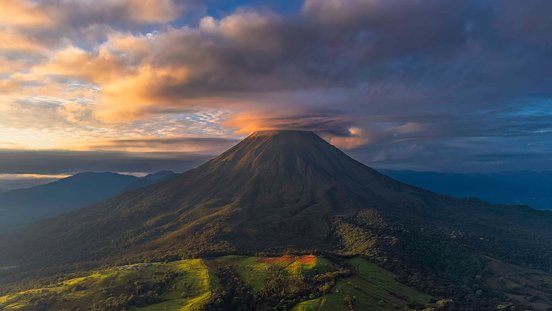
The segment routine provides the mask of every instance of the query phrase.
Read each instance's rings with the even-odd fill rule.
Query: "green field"
[[[266,258],[233,256],[226,256],[212,260],[212,266],[231,265],[235,266],[236,271],[240,277],[253,291],[257,293],[265,287],[275,268],[279,268],[284,270],[291,276],[308,276],[329,271],[335,270],[336,266],[330,261],[324,258],[313,256],[286,256]]]
[[[199,310],[205,303],[209,301],[212,292],[216,286],[216,280],[202,259],[193,259],[174,262],[169,264],[173,266],[175,270],[181,272],[181,276],[177,277],[171,289],[162,295],[164,302],[137,309],[146,311],[147,310],[161,311],[166,310]]]
[[[296,311],[304,311],[327,310],[332,311],[349,310],[346,300],[352,301],[355,310],[377,311],[400,310],[409,303],[416,303],[423,304],[428,302],[432,297],[402,284],[395,280],[395,276],[391,273],[361,258],[353,258],[346,262],[356,271],[356,275],[339,281],[331,293],[316,299],[306,301],[299,304],[292,309]]]
[[[164,274],[170,272],[174,273],[178,276],[171,282],[170,287],[160,297],[162,302],[149,305],[138,310],[196,310],[209,300],[212,289],[217,285],[215,280],[201,259],[194,259],[167,263],[139,264],[96,271],[86,276],[71,278],[61,282],[2,296],[0,296],[0,310],[36,310],[38,300],[53,297],[52,302],[47,309],[58,310],[65,308],[76,307],[84,308],[92,306],[99,301],[109,301],[110,297],[116,298],[127,290],[128,284],[139,282],[146,284],[154,284],[160,280]]]
[[[93,304],[93,301],[100,298],[101,294],[96,290],[110,284],[113,288],[123,284],[125,280],[130,279],[131,271],[103,270],[91,274],[84,277],[78,277],[55,283],[48,284],[44,286],[6,295],[0,297],[0,306],[2,310],[34,310],[37,306],[36,302],[47,297],[55,296],[59,301],[50,307],[60,309],[68,305],[84,306]]]
[[[217,289],[221,288],[215,274],[219,267],[232,266],[239,277],[253,293],[258,294],[264,290],[276,273],[290,279],[300,279],[303,284],[315,276],[341,269],[339,265],[324,258],[312,256],[253,257],[233,256],[226,256],[210,259],[193,259],[164,263],[138,264],[102,269],[54,282],[47,283],[33,288],[0,296],[0,310],[58,310],[79,308],[85,310],[95,306],[121,309],[125,301],[133,302],[124,309],[131,310],[155,311],[176,310],[201,310],[204,305],[209,302]],[[354,274],[349,277],[338,279],[329,293],[321,297],[299,303],[293,310],[349,310],[346,301],[347,297],[354,299],[355,310],[398,310],[410,303],[426,303],[431,297],[397,282],[393,274],[360,258],[344,260],[341,265],[346,265]]]

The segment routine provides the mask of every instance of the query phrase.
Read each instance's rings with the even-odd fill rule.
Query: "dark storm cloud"
[[[189,96],[202,96],[206,92],[224,93],[231,92],[251,92],[293,90],[309,88],[353,87],[406,73],[412,78],[420,76],[415,71],[424,70],[423,65],[405,58],[421,57],[425,60],[438,61],[443,57],[450,57],[470,37],[465,28],[469,16],[467,5],[460,2],[429,1],[425,2],[377,1],[351,1],[347,4],[332,6],[336,2],[308,1],[298,16],[283,16],[268,12],[240,10],[219,20],[205,18],[198,29],[175,30],[160,38],[161,44],[166,47],[159,50],[159,64],[187,65],[192,68],[193,74],[190,81],[180,85],[173,85],[163,93],[179,98]],[[422,14],[428,14],[429,19],[421,18]]]
[[[449,114],[419,115],[392,115],[369,117],[365,122],[371,126],[371,142],[349,152],[364,163],[383,168],[454,171],[476,171],[548,170],[552,165],[552,125],[550,121],[550,114],[536,115],[529,113],[523,114],[518,112],[514,114],[495,111],[491,113],[478,112],[460,115]]]
[[[184,66],[190,70],[190,77],[181,83],[159,86],[154,95],[176,101],[188,98],[197,98],[216,95],[245,98],[258,101],[261,106],[266,92],[285,92],[309,90],[330,94],[341,89],[346,95],[333,103],[364,114],[387,113],[401,109],[412,111],[436,110],[461,112],[500,106],[515,98],[533,96],[549,96],[552,64],[546,16],[539,12],[536,1],[522,2],[515,1],[482,3],[478,1],[363,1],[359,0],[327,1],[312,0],[306,2],[300,13],[286,16],[270,12],[242,9],[219,20],[204,18],[198,27],[175,29],[159,34],[155,56],[152,61],[155,66]]]
[[[523,140],[513,140],[508,143],[518,144],[518,148],[510,148],[492,139],[461,140],[441,140],[437,139],[411,142],[397,142],[385,145],[372,145],[349,151],[347,153],[364,163],[379,168],[401,169],[427,171],[485,172],[494,171],[546,170],[552,166],[551,149],[538,150],[530,146]]]
[[[72,174],[84,171],[104,171],[127,172],[152,172],[169,169],[180,171],[184,171],[194,167],[209,159],[211,156],[207,155],[184,153],[133,153],[111,152],[88,152],[66,151],[33,151],[11,150],[0,150],[0,174]]]

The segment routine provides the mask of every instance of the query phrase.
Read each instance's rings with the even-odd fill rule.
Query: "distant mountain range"
[[[529,171],[517,172],[507,172],[472,174],[428,172],[412,171],[382,170],[381,172],[402,182],[443,194],[459,197],[466,197],[479,198],[486,201],[498,204],[523,204],[539,209],[552,209],[552,172],[533,172]]]
[[[448,310],[497,310],[498,306],[520,303],[544,310],[538,306],[552,305],[552,293],[544,279],[552,279],[552,213],[523,206],[494,205],[477,199],[460,199],[442,195],[402,183],[378,172],[353,159],[312,132],[292,131],[262,131],[251,135],[224,153],[200,166],[163,182],[122,193],[97,204],[50,219],[44,220],[11,234],[0,236],[0,266],[5,268],[0,275],[0,283],[64,272],[73,272],[86,267],[121,265],[136,262],[168,261],[183,258],[211,258],[222,255],[305,253],[323,254],[329,258],[360,256],[396,274],[405,283],[432,295],[453,299],[461,307]],[[96,180],[86,187],[94,189],[105,183]]]
[[[0,193],[0,233],[9,231],[31,223],[38,220],[55,216],[93,204],[125,191],[148,186],[171,177],[176,174],[167,170],[142,177],[112,173],[108,172],[100,173],[86,172],[77,174],[73,176],[42,185]]]
[[[8,179],[0,178],[0,193],[1,193],[13,190],[28,188],[41,185],[59,180],[60,178],[53,177],[49,176],[50,177],[38,178],[20,178]]]

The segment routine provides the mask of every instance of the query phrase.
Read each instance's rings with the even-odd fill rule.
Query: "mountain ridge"
[[[174,173],[170,175],[168,171],[161,174],[141,177],[110,172],[83,172],[52,182],[28,188],[11,190],[0,194],[0,229],[0,233],[7,232],[45,218],[52,217],[96,203],[126,191],[150,185],[166,178],[170,178]]]
[[[400,181],[439,193],[456,197],[476,197],[497,204],[504,204],[519,205],[526,204],[534,208],[542,210],[552,210],[552,172],[548,171],[537,172],[531,171],[501,172],[479,173],[456,173],[421,171],[395,170],[389,170],[385,169],[380,171],[385,174]]]

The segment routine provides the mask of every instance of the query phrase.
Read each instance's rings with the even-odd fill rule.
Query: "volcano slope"
[[[406,282],[434,295],[482,298],[505,294],[505,290],[492,291],[486,281],[493,273],[488,261],[536,269],[548,273],[552,271],[552,214],[522,206],[499,206],[472,199],[457,199],[443,196],[398,182],[354,160],[313,133],[301,131],[262,131],[251,135],[221,155],[194,169],[160,184],[122,194],[102,203],[49,220],[40,222],[27,229],[0,237],[0,267],[16,267],[0,276],[7,281],[93,265],[159,259],[237,254],[297,252],[315,252],[336,255],[361,255],[398,274]]]

